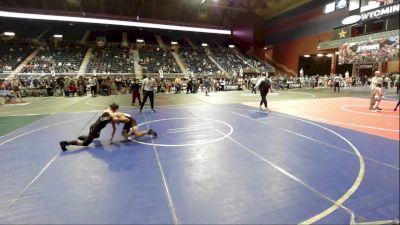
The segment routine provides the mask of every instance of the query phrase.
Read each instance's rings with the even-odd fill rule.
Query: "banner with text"
[[[380,62],[384,61],[399,60],[399,36],[395,36],[393,37],[389,37],[384,39],[380,39],[362,42],[354,43],[345,43],[339,47],[339,64],[367,63]]]

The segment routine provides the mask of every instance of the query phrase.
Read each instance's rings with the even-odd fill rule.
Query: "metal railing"
[[[20,73],[14,74],[16,78],[17,77],[48,77],[53,76],[57,77],[62,76],[76,77],[78,76],[78,72],[75,72],[71,73]],[[95,75],[98,77],[135,77],[136,73],[82,73],[84,74],[80,74],[85,77],[89,77],[93,75]],[[163,78],[188,78],[192,75],[188,73],[163,73]],[[217,74],[195,73],[193,76],[197,78],[207,77],[224,78],[225,78],[225,74]],[[13,78],[9,76],[11,76],[13,72],[9,72],[5,73],[0,73],[0,79]],[[155,77],[160,77],[159,73],[142,73],[143,76],[150,75],[154,76]]]

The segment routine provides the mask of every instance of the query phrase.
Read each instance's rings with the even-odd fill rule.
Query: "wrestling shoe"
[[[62,141],[60,142],[60,146],[62,150],[63,151],[67,151],[66,145],[67,147],[68,143],[67,141]]]
[[[152,136],[154,137],[152,138],[156,138],[157,136],[157,134],[154,130],[150,129],[149,128],[148,134]]]

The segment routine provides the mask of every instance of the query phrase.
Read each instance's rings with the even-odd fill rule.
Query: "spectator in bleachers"
[[[28,43],[18,42],[14,43],[2,42],[0,40],[0,73],[6,71],[13,71],[30,53],[34,51],[35,47],[32,45]]]
[[[180,73],[181,71],[179,67],[176,62],[175,58],[172,56],[171,52],[163,50],[160,48],[155,46],[149,45],[150,46],[145,46],[139,49],[140,60],[140,64],[145,70],[145,72],[150,73],[158,73],[160,69],[161,71],[162,69],[164,73]]]
[[[74,73],[78,72],[81,63],[86,52],[87,48],[82,46],[66,44],[61,44],[57,46],[49,46],[41,47],[39,52],[21,71],[21,73],[53,73],[51,72],[60,73]]]
[[[109,45],[109,46],[102,48],[98,47],[93,50],[93,55],[87,67],[86,72],[91,72],[96,71],[96,73],[132,73],[134,70],[134,61],[132,57],[133,54],[130,53],[129,49],[125,48],[121,48],[117,46],[113,46]]]
[[[215,63],[211,61],[204,50],[205,49],[199,49],[181,48],[181,50],[180,54],[182,58],[186,63],[188,67],[189,71],[190,71],[197,74],[198,73],[207,74],[211,73],[215,73],[219,70]]]

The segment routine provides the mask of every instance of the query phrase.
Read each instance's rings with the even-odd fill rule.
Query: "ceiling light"
[[[173,45],[177,45],[179,43],[175,41],[171,41],[172,46]]]
[[[3,32],[4,36],[9,36],[14,37],[15,35],[15,33],[13,32],[4,32],[4,34]]]
[[[63,35],[59,34],[54,34],[54,36],[52,37],[57,38],[63,38]]]
[[[144,43],[144,40],[142,39],[137,39],[136,42],[139,43]]]
[[[201,44],[203,47],[207,47],[209,45],[207,43],[203,43]]]
[[[18,18],[29,19],[47,20],[54,21],[78,22],[85,23],[104,24],[113,25],[135,27],[149,28],[160,29],[174,30],[194,32],[210,33],[230,35],[232,31],[228,30],[214,29],[194,27],[181,26],[160,24],[148,23],[128,21],[117,20],[105,19],[92,18],[82,17],[62,16],[50,15],[37,14],[23,13],[0,11],[0,17]]]
[[[321,54],[317,54],[318,57],[323,57],[323,54],[319,53]]]
[[[236,46],[232,45],[229,45],[229,48],[234,48]]]
[[[368,1],[368,5],[361,6],[360,11],[360,13],[367,11],[371,11],[369,10],[375,9],[380,7],[380,1]]]
[[[331,2],[331,3],[325,5],[324,12],[325,13],[330,13],[334,11],[335,11],[335,2]]]
[[[329,57],[333,57],[333,54],[328,54],[325,56]]]
[[[309,58],[311,56],[307,54],[305,55],[304,56],[304,57]]]
[[[346,18],[342,20],[342,24],[347,25],[355,23],[361,20],[361,16],[359,15],[351,15],[353,16],[346,17]]]

